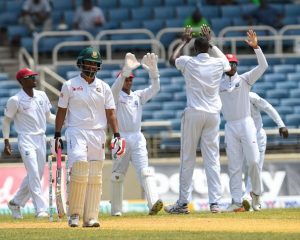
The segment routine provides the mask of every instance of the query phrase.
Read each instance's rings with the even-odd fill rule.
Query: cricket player
[[[187,27],[182,37],[182,41],[171,56],[169,63],[181,71],[185,79],[186,84],[187,106],[184,111],[181,121],[181,141],[180,174],[179,198],[177,202],[164,208],[165,211],[172,214],[185,214],[189,213],[188,206],[189,198],[191,194],[193,173],[196,160],[196,151],[199,140],[207,178],[210,209],[212,213],[218,213],[220,210],[218,203],[221,197],[220,165],[219,158],[219,132],[221,101],[219,95],[219,87],[222,75],[231,69],[228,61],[223,53],[215,46],[210,45],[211,32],[209,26],[205,26],[200,29],[203,34],[195,39],[194,46],[197,56],[193,57],[189,56],[180,56],[181,50],[189,43],[192,38],[192,27]],[[212,52],[217,52],[224,58],[218,58],[210,57],[208,53],[210,47]]]
[[[112,142],[112,153],[115,155],[122,155],[125,150],[125,141],[120,136],[115,113],[115,105],[112,93],[110,87],[104,82],[96,77],[96,73],[101,69],[102,60],[99,51],[91,47],[82,50],[77,59],[77,65],[81,72],[79,75],[67,81],[63,84],[59,98],[55,129],[55,151],[58,147],[62,147],[61,131],[64,121],[67,128],[65,133],[67,144],[67,152],[71,170],[70,184],[68,198],[68,213],[69,219],[68,223],[70,227],[78,227],[80,218],[83,217],[83,227],[99,227],[98,215],[102,189],[102,170],[105,157],[105,150],[107,121],[110,125],[114,134]]]
[[[13,218],[18,219],[23,219],[20,208],[25,206],[26,202],[31,198],[35,209],[37,218],[43,218],[48,217],[47,208],[48,210],[47,204],[43,196],[41,181],[46,161],[46,138],[45,133],[47,125],[46,121],[54,125],[56,116],[50,113],[51,106],[50,102],[45,92],[36,90],[37,83],[36,76],[39,74],[28,68],[24,68],[17,71],[16,78],[23,88],[15,95],[9,98],[5,110],[5,115],[3,121],[3,127],[2,129],[5,146],[4,147],[4,153],[8,155],[12,154],[11,146],[9,142],[10,126],[12,120],[14,120],[15,128],[18,135],[18,147],[27,172],[27,176],[23,180],[19,189],[13,199],[9,201],[8,206],[12,213]]]
[[[230,180],[230,189],[232,197],[232,204],[228,207],[227,211],[241,212],[245,210],[242,204],[242,168],[244,156],[248,167],[248,174],[251,178],[252,190],[251,194],[252,200],[252,206],[255,211],[261,210],[260,203],[260,196],[262,192],[261,181],[261,170],[259,164],[259,151],[257,141],[255,124],[251,117],[249,93],[252,85],[260,78],[267,68],[268,64],[264,55],[258,44],[256,33],[250,29],[247,33],[248,37],[246,41],[248,45],[254,49],[259,65],[250,71],[240,75],[237,72],[237,67],[238,61],[235,55],[227,54],[226,56],[231,65],[231,70],[223,76],[220,87],[220,95],[222,102],[222,113],[226,121],[225,128],[225,136],[226,150],[228,158],[228,168]]]
[[[152,83],[149,87],[142,90],[134,91],[131,90],[134,77],[132,71],[140,65],[133,54],[127,52],[125,59],[124,67],[112,87],[112,91],[116,105],[116,112],[121,135],[126,139],[126,153],[120,160],[114,160],[113,164],[111,182],[111,214],[114,216],[118,216],[122,215],[123,185],[124,179],[129,165],[129,161],[131,161],[136,171],[138,179],[144,190],[148,202],[149,214],[154,215],[158,213],[163,207],[163,202],[159,199],[155,180],[153,168],[149,168],[148,163],[148,155],[145,138],[141,131],[142,109],[144,104],[152,98],[158,93],[160,88],[159,77],[159,71],[157,65],[157,56],[153,53],[147,53],[142,60],[142,65],[145,70],[149,72],[149,77]]]
[[[259,151],[259,165],[261,172],[263,167],[265,155],[267,138],[265,130],[263,128],[263,123],[261,115],[261,111],[267,113],[272,120],[276,123],[279,129],[279,134],[284,138],[288,138],[288,130],[285,125],[276,109],[268,102],[257,94],[253,92],[249,92],[250,101],[251,117],[253,118],[256,129],[256,134]],[[251,180],[248,174],[248,168],[245,161],[244,162],[245,184],[245,192],[243,198],[243,205],[246,211],[250,209],[249,199],[250,201],[250,194],[252,190]]]

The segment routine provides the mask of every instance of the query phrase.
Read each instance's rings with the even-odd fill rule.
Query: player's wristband
[[[54,138],[60,138],[61,136],[61,132],[55,132]]]
[[[120,133],[114,133],[114,138],[120,138]]]

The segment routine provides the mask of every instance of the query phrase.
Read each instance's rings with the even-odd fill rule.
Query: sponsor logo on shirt
[[[236,83],[235,86],[237,88],[241,85],[238,83]]]
[[[81,86],[77,87],[72,87],[72,91],[83,91],[83,87]]]
[[[102,88],[98,87],[96,89],[97,92],[101,93],[101,89]]]

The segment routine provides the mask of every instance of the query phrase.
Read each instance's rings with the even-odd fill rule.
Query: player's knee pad
[[[156,183],[154,176],[155,176],[154,169],[152,168],[146,167],[141,170],[141,175],[142,183],[145,193],[148,202],[148,206],[150,210],[152,207],[158,199],[158,195]]]
[[[69,188],[68,201],[69,205],[68,214],[69,216],[75,214],[77,214],[81,216],[83,215],[84,203],[86,194],[86,190],[88,181],[89,166],[88,162],[84,161],[78,161],[73,164],[71,171],[70,184]]]
[[[120,215],[122,212],[123,191],[123,184],[125,176],[124,174],[120,173],[113,172],[111,178],[111,202],[111,215]]]
[[[98,219],[99,207],[101,198],[102,190],[102,173],[103,161],[89,161],[89,170],[88,183],[86,193],[84,208],[83,221],[87,222],[91,219]]]

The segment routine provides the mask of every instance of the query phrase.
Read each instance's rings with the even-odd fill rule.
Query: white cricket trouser
[[[196,151],[200,139],[200,146],[207,178],[209,201],[209,203],[218,203],[221,197],[221,190],[219,152],[219,133],[218,135],[220,120],[220,115],[192,109],[186,109],[182,117],[181,126],[181,150],[180,175],[180,185],[179,204],[188,203],[191,194],[193,174],[196,160]]]
[[[265,157],[266,146],[267,140],[267,136],[265,131],[262,127],[261,129],[257,131],[257,140],[259,151],[260,157],[259,162],[260,170],[262,171],[263,166]],[[246,183],[245,189],[246,187],[244,196],[249,196],[249,195],[252,190],[252,186],[250,177],[248,175],[248,167],[245,161],[245,168],[244,172],[245,176],[245,185]],[[261,184],[262,188],[262,193],[263,191],[263,184]]]
[[[42,211],[47,211],[47,205],[43,195],[41,184],[41,180],[43,176],[44,169],[46,162],[46,136],[43,134],[39,135],[18,135],[18,147],[28,175],[24,178],[18,191],[12,201],[18,205],[19,205],[24,207],[26,203],[31,197],[36,211],[38,213]]]
[[[242,176],[243,164],[244,156],[248,167],[248,174],[250,177],[253,188],[253,192],[257,195],[261,195],[261,171],[259,165],[259,151],[258,147],[256,134],[256,130],[253,119],[251,117],[247,117],[240,120],[226,122],[225,127],[225,141],[227,146],[226,149],[228,160],[228,168],[230,180],[230,189],[233,201],[233,202],[238,203],[242,203]]]
[[[142,183],[141,176],[141,170],[144,168],[148,167],[148,154],[146,146],[146,141],[144,135],[140,132],[133,132],[127,133],[129,132],[120,132],[121,137],[126,139],[126,151],[123,157],[118,161],[113,161],[113,165],[112,172],[120,173],[124,175],[125,176],[127,172],[129,165],[129,164],[130,159],[134,167],[140,184]]]
[[[105,148],[106,138],[105,131],[100,129],[98,130],[88,130],[69,127],[66,131],[67,151],[69,162],[69,167],[72,167],[73,163],[77,161],[104,160],[105,158]]]

